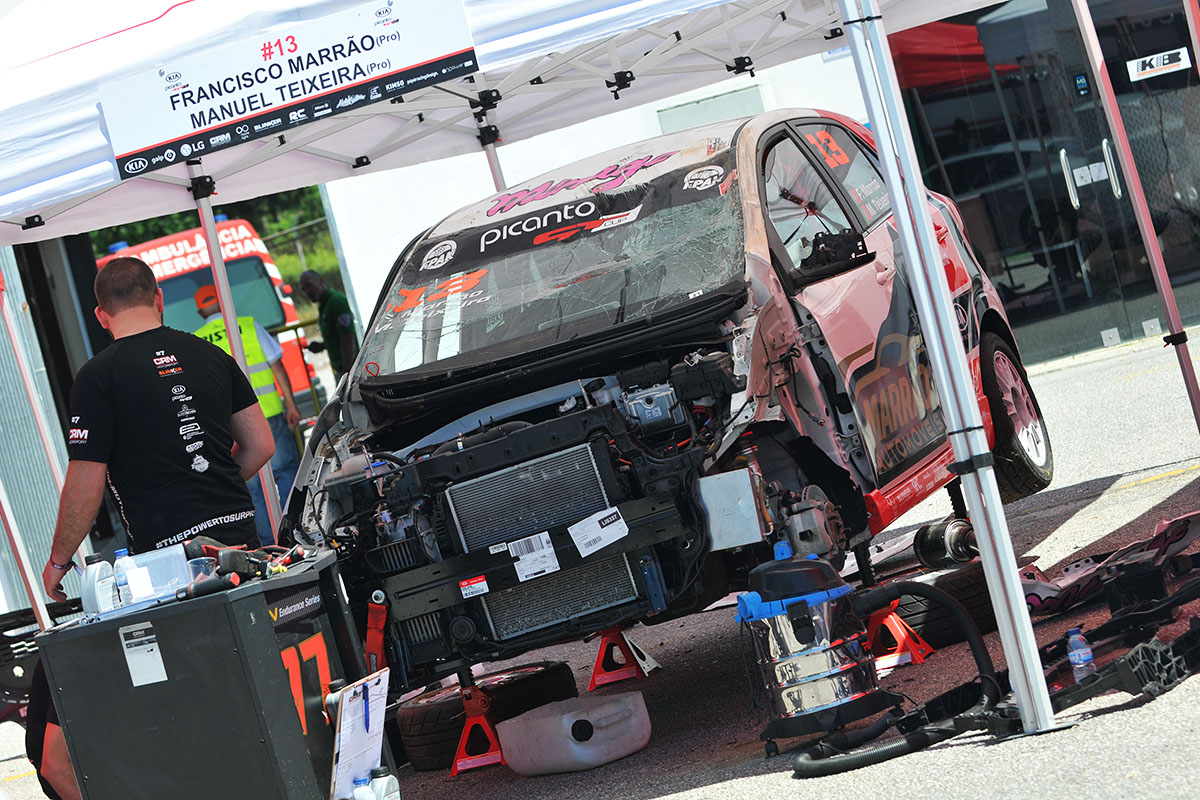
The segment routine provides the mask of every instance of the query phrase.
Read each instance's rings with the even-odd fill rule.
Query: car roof
[[[829,113],[804,109],[782,109],[751,116],[739,117],[705,124],[628,144],[566,164],[471,204],[449,215],[434,227],[425,238],[431,240],[485,224],[493,224],[501,219],[592,197],[597,186],[608,192],[628,182],[642,183],[691,164],[708,161],[734,148],[740,131],[745,128],[757,134],[785,120],[802,117],[838,117]]]

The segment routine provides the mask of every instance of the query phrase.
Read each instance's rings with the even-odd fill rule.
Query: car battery
[[[328,800],[335,738],[322,710],[323,695],[333,680],[354,680],[364,675],[362,651],[339,585],[335,553],[324,551],[267,580],[254,580],[230,590],[184,601],[174,600],[88,624],[68,623],[36,637],[68,750],[84,800],[254,798],[288,800]]]

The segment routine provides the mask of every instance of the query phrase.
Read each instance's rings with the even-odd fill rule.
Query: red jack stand
[[[588,690],[593,691],[600,686],[633,678],[641,679],[660,665],[625,636],[619,626],[600,631],[601,639]],[[623,663],[618,663],[615,657],[616,651],[621,652]]]
[[[460,691],[463,701],[466,719],[450,775],[455,776],[461,771],[496,764],[506,764],[495,727],[488,714],[493,699],[484,690],[474,685],[469,669],[465,675],[460,675]],[[476,730],[479,731],[487,744],[487,748],[483,753],[472,754],[468,752],[468,744]]]
[[[899,603],[897,599],[888,607],[875,612],[870,617],[867,628],[867,637],[868,647],[875,656],[877,674],[883,675],[906,663],[920,664],[936,650],[922,639],[896,612]],[[882,628],[887,628],[897,645],[890,649],[884,647],[880,634]]]

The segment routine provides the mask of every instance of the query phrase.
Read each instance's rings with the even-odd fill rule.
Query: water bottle
[[[128,583],[127,572],[136,566],[127,549],[123,548],[115,550],[114,555],[113,575],[117,591],[117,607],[129,606],[132,600],[131,590]]]
[[[371,779],[369,784],[373,794],[373,800],[403,800],[397,778],[389,773],[387,766],[379,766],[372,769],[370,773]]]
[[[1076,684],[1080,683],[1087,676],[1095,673],[1096,667],[1093,658],[1093,652],[1091,646],[1083,635],[1080,628],[1073,628],[1068,631],[1068,640],[1067,651]]]
[[[86,614],[100,614],[111,610],[116,606],[113,567],[99,554],[91,554],[86,557],[82,583],[81,598],[83,610]]]
[[[369,778],[364,777],[354,779],[353,800],[374,800],[374,795],[369,786]]]

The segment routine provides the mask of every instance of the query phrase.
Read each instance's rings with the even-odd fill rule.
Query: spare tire
[[[459,686],[455,685],[430,690],[402,703],[397,711],[397,722],[402,745],[411,765],[418,771],[445,769],[452,765],[465,722],[465,714]],[[491,715],[493,722],[504,721],[544,704],[579,696],[574,675],[566,662],[537,662],[474,677],[475,683],[486,690],[492,698]]]
[[[963,606],[983,634],[996,630],[997,624],[988,592],[981,562],[977,560],[960,566],[934,571],[926,571],[895,579],[927,584],[947,592]],[[966,640],[964,634],[947,611],[926,598],[902,594],[897,610],[900,617],[923,639],[934,648],[940,648]]]

